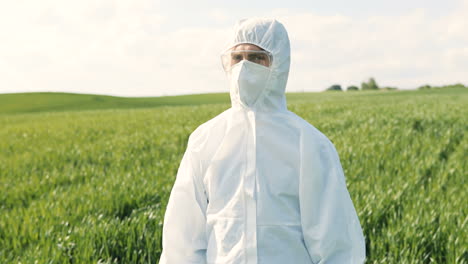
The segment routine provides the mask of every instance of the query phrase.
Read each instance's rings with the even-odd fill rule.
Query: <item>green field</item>
[[[229,96],[222,94],[152,98],[126,98],[105,96],[50,93],[0,94],[0,263],[157,263],[161,250],[161,232],[165,206],[189,135],[196,127],[229,107]],[[373,91],[288,94],[289,109],[306,119],[330,138],[338,150],[346,176],[348,186],[366,236],[368,263],[468,263],[468,208],[467,204],[468,138],[468,88],[412,91]]]

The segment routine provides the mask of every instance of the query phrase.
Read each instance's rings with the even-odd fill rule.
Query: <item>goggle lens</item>
[[[235,50],[233,51],[228,51],[221,56],[223,66],[226,71],[229,71],[231,67],[243,60],[247,60],[254,63],[267,67],[270,67],[272,63],[272,57],[270,53],[266,51],[256,50]]]

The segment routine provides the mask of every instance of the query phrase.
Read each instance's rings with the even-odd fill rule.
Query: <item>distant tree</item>
[[[362,82],[361,87],[362,90],[378,90],[379,88],[374,78],[371,77],[368,81],[369,82]]]
[[[431,89],[449,89],[453,88],[457,89],[462,88],[468,88],[468,87],[461,83],[456,83],[454,84],[438,86],[435,86],[425,85],[418,87],[418,90]]]
[[[395,87],[387,87],[389,86],[380,88],[382,90],[391,91],[395,91],[399,89]]]
[[[361,90],[369,90],[368,85],[366,82],[362,82],[361,85]]]
[[[347,91],[357,91],[360,89],[356,86],[352,85],[353,86],[348,86],[347,89]]]
[[[461,83],[457,83],[455,84],[442,86],[441,88],[468,88],[465,86]]]
[[[335,84],[326,89],[328,91],[342,91],[341,85],[337,84]]]
[[[425,90],[433,88],[429,85],[428,84],[418,87],[418,90]]]
[[[370,78],[368,82],[369,88],[371,89],[375,89],[373,90],[379,89],[379,87],[376,82],[374,78]]]

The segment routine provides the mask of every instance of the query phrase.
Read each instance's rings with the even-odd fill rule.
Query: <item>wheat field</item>
[[[77,103],[69,109],[53,104],[30,108],[35,99],[0,95],[0,101],[6,108],[0,110],[0,263],[157,263],[161,252],[161,235],[164,212],[172,185],[190,133],[199,125],[230,107],[226,94],[207,100],[196,99],[191,104],[186,96],[180,104],[152,104],[140,99],[145,104],[118,102],[102,108],[102,101],[96,99],[94,107],[83,107],[91,104]],[[308,121],[329,137],[338,150],[349,190],[360,219],[366,239],[367,263],[468,263],[467,207],[468,137],[468,89],[435,89],[424,91],[359,92],[307,94],[288,94],[288,108]]]

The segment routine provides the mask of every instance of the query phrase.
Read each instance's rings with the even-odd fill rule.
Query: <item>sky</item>
[[[244,0],[232,1],[201,0],[197,1],[127,0],[82,0],[78,1],[60,0],[24,0],[8,1],[0,0],[0,93],[39,92],[46,91],[101,94],[132,97],[174,95],[213,92],[228,92],[228,84],[219,57],[235,22],[240,19],[254,16],[275,18],[286,26],[291,43],[291,65],[287,92],[321,91],[334,84],[339,84],[344,88],[350,85],[357,85],[373,76],[380,87],[389,86],[404,89],[414,89],[422,85],[468,84],[468,18],[468,0],[395,0],[391,1],[371,0],[287,1],[248,1]]]

